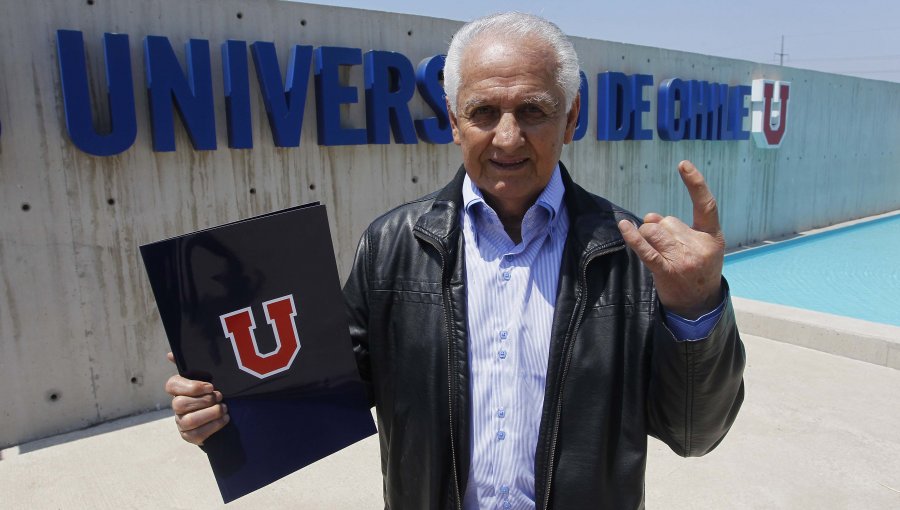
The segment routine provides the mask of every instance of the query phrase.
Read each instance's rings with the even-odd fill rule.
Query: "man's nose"
[[[522,144],[524,141],[523,133],[514,112],[506,112],[501,114],[500,118],[496,127],[493,142],[496,147],[502,148],[507,150],[515,148]]]

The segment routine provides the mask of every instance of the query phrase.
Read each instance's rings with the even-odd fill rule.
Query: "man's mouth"
[[[528,160],[528,158],[522,158],[518,159],[500,160],[494,159],[490,159],[491,164],[496,167],[500,169],[507,170],[514,170],[523,167]]]

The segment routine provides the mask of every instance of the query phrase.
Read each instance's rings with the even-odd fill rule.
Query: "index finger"
[[[709,189],[703,176],[697,168],[687,159],[678,164],[679,173],[689,193],[693,206],[693,229],[709,233],[719,232],[720,227],[716,200]]]

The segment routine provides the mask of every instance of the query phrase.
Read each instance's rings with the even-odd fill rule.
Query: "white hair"
[[[535,15],[517,12],[508,12],[486,16],[475,20],[462,26],[452,38],[447,54],[444,69],[444,86],[451,111],[455,113],[457,106],[456,102],[461,80],[460,69],[462,57],[470,44],[481,36],[497,35],[504,38],[537,39],[545,41],[556,56],[556,66],[554,70],[557,82],[564,94],[567,112],[571,107],[580,87],[580,79],[578,58],[573,46],[558,26],[551,22]]]

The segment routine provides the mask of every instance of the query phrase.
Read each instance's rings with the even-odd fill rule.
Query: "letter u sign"
[[[788,103],[790,92],[790,82],[777,81],[764,79],[757,79],[752,82],[751,102],[752,102],[751,132],[758,148],[776,148],[780,146],[786,131],[788,111]]]
[[[239,369],[262,379],[284,371],[290,368],[300,348],[299,340],[295,322],[296,310],[292,294],[262,303],[266,320],[273,327],[276,343],[275,349],[266,354],[260,353],[254,333],[256,326],[252,311],[249,307],[221,315],[220,319],[224,333],[230,339]]]

